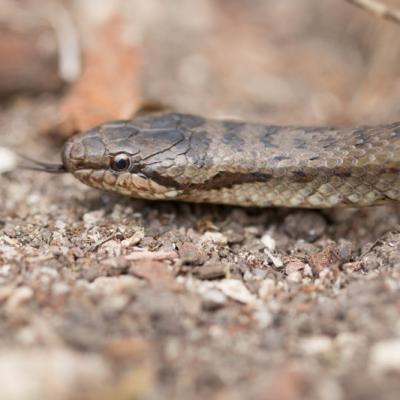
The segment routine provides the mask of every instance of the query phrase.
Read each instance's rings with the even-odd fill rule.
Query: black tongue
[[[20,158],[21,158],[27,163],[25,164],[19,164],[18,167],[19,168],[30,170],[45,172],[50,173],[66,173],[68,172],[64,165],[60,163],[61,164],[51,163],[47,163],[40,161],[32,159],[31,158],[21,154],[18,154]]]

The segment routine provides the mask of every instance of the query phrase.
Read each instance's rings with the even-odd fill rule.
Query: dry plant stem
[[[346,1],[375,15],[392,21],[400,25],[400,10],[396,9],[390,8],[384,4],[376,0],[346,0]]]

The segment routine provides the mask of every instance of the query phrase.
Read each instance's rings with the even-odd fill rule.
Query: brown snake
[[[218,203],[246,206],[267,207],[271,206],[315,208],[338,207],[361,207],[400,201],[400,122],[376,127],[330,128],[268,126],[229,120],[218,121],[185,114],[167,113],[122,121],[110,122],[73,137],[65,144],[62,155],[63,166],[52,166],[60,172],[70,172],[81,181],[93,187],[117,192],[137,198],[156,200],[174,199],[184,201]],[[43,170],[52,169],[42,163]]]

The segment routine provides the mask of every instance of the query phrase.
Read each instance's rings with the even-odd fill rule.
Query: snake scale
[[[213,120],[187,114],[163,113],[128,120],[109,122],[73,137],[66,142],[62,152],[62,164],[57,172],[69,172],[85,184],[105,190],[113,191],[137,198],[156,200],[174,200],[262,207],[278,206],[284,207],[318,208],[341,207],[361,207],[400,201],[400,122],[381,126],[352,128],[269,126],[231,120]]]

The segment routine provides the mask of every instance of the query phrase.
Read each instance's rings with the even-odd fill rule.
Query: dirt
[[[85,187],[69,175],[48,175],[21,169],[0,176],[0,399],[249,399],[288,400],[397,399],[400,392],[400,207],[396,205],[364,209],[317,210],[259,209],[134,200]],[[274,123],[341,124],[394,120],[398,114],[396,96],[383,95],[397,90],[399,49],[393,49],[388,38],[398,34],[400,27],[385,24],[344,5],[336,10],[336,2],[324,1],[317,8],[314,2],[282,2],[281,8],[254,2],[254,8],[245,9],[238,1],[187,2],[189,7],[198,7],[196,24],[173,19],[173,10],[165,15],[165,23],[149,29],[144,39],[142,82],[144,98],[170,104],[176,109],[214,116],[235,116]],[[48,93],[34,98],[21,96],[5,102],[0,112],[1,146],[10,147],[45,161],[58,161],[61,144],[53,130],[63,93]],[[329,19],[353,23],[345,29],[326,23]],[[284,28],[274,22],[278,15],[293,23]],[[318,48],[326,54],[317,70]],[[292,65],[300,54],[312,56]],[[378,89],[375,83],[378,76],[386,76]],[[373,21],[375,36],[366,33]],[[210,27],[211,15],[221,23]],[[369,110],[379,97],[383,103]],[[363,50],[366,63],[358,58]],[[243,58],[252,62],[232,63]]]

